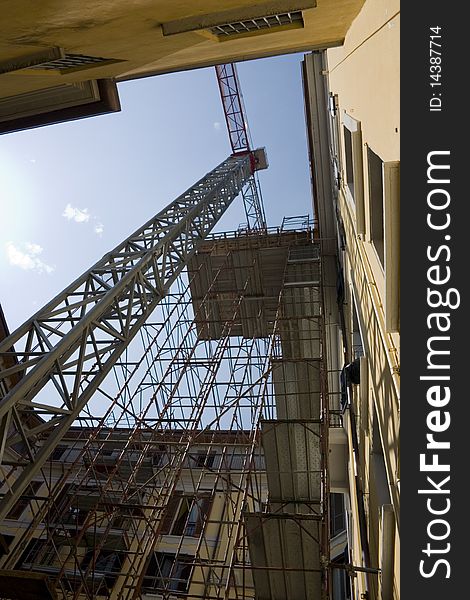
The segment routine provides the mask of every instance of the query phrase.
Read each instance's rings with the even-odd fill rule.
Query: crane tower
[[[236,65],[232,63],[215,66],[216,74],[230,142],[233,154],[238,155],[251,152],[251,143],[247,119],[240,88]],[[248,179],[242,189],[242,194],[247,222],[247,229],[251,231],[264,230],[267,226],[259,182],[254,172]]]

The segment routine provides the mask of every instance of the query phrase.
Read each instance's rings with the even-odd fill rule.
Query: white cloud
[[[85,223],[89,223],[93,228],[94,233],[101,236],[104,231],[104,227],[103,222],[99,221],[97,217],[90,214],[87,208],[79,209],[81,208],[73,207],[69,202],[65,208],[62,216],[69,220],[80,224]]]
[[[94,232],[99,235],[100,235],[103,233],[104,229],[104,227],[102,223],[98,222],[94,227]]]
[[[87,208],[83,209],[75,208],[77,207],[72,207],[69,202],[61,215],[69,220],[73,220],[78,223],[88,222],[90,218],[90,215]]]
[[[56,270],[53,266],[47,264],[40,259],[39,255],[43,252],[43,248],[37,244],[28,242],[22,245],[23,249],[16,246],[11,242],[7,242],[6,247],[7,255],[9,262],[12,266],[16,266],[24,270],[31,270],[40,273],[45,272],[49,274]]]
[[[215,122],[214,121],[213,126],[216,131],[220,131],[221,127],[221,123],[219,122]]]
[[[43,250],[43,249],[40,245],[33,243],[28,242],[24,244],[27,251],[31,256],[35,256],[41,254]]]

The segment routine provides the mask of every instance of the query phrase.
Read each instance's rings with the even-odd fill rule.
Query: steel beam
[[[231,63],[215,66],[218,83],[230,141],[233,153],[249,151],[250,149],[247,126],[242,103],[237,73],[235,65]]]
[[[265,231],[267,227],[265,216],[263,203],[261,197],[261,193],[254,173],[247,181],[242,190],[242,194],[247,222],[248,229],[251,231]]]
[[[232,63],[215,66],[218,83],[231,147],[234,154],[251,151],[247,120],[240,90],[236,65]],[[246,183],[242,190],[242,194],[247,222],[247,229],[252,230],[265,230],[267,226],[262,199],[257,180],[253,174]]]

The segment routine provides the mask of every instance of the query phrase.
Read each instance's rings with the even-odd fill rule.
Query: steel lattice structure
[[[248,126],[235,64],[230,63],[215,66],[218,83],[231,147],[234,154],[250,152],[251,145]],[[256,231],[265,230],[267,226],[260,188],[255,174],[253,174],[242,189],[242,193],[248,230]]]
[[[259,187],[259,183],[255,174],[252,174],[242,189],[241,193],[244,203],[245,214],[247,221],[247,229],[250,231],[261,231],[265,230],[267,226],[265,217],[263,204],[261,198],[261,192]]]
[[[189,259],[252,174],[249,154],[228,158],[91,268],[0,344],[0,356],[8,367],[1,372],[0,379],[5,384],[20,376],[16,384],[0,401],[0,449],[3,453],[8,446],[22,445],[22,456],[14,467],[22,471],[1,501],[0,520],[4,518],[91,398],[105,377],[187,264]],[[31,413],[41,418],[31,423]],[[40,437],[41,445],[35,444]]]
[[[249,154],[230,157],[86,273],[0,346],[2,364],[3,408],[3,510],[0,522],[0,594],[12,570],[37,598],[68,600],[144,600],[148,599],[225,600],[264,598],[276,587],[281,598],[329,597],[328,468],[329,394],[319,246],[308,222],[293,223],[291,227],[207,235],[252,172]]]
[[[246,152],[250,147],[247,125],[243,108],[236,68],[233,63],[215,66],[219,88],[231,145],[233,153]]]

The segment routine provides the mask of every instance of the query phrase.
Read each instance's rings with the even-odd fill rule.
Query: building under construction
[[[105,256],[10,335],[0,309],[0,599],[113,599],[399,600],[399,241],[398,4],[393,0],[377,3],[370,1],[348,3],[297,3],[305,21],[286,24],[249,18],[261,32],[247,31],[258,56],[305,47],[302,35],[322,51],[306,55],[302,66],[315,221],[306,216],[285,218],[280,227],[268,227],[257,197],[257,171],[268,166],[264,151],[249,148],[237,101],[236,78],[229,65],[218,65],[217,72],[233,154]],[[178,44],[202,39],[197,32],[186,30],[165,39],[183,63],[162,62],[161,72],[216,63],[238,56],[237,37],[217,45],[211,37],[191,48],[191,62]],[[29,53],[19,56],[3,63],[14,94],[34,92],[43,80]],[[230,203],[242,196],[247,226],[225,234],[213,231]],[[63,38],[46,37],[38,61],[44,60],[45,44],[60,50],[70,36],[100,37],[100,27],[74,28],[55,23]],[[84,115],[54,112],[25,123],[10,116],[7,131]],[[235,23],[246,28],[245,12],[267,10],[265,3],[238,2],[245,10]],[[66,82],[89,76],[83,71],[60,75]],[[117,77],[109,60],[101,77]],[[169,24],[189,27],[187,15]],[[203,54],[212,43],[220,54]],[[344,12],[332,31],[333,14]],[[160,71],[149,63],[146,75]],[[218,21],[229,23],[225,10]]]
[[[257,166],[265,166],[264,151],[231,156],[94,266],[2,344],[4,397],[2,404],[4,484],[3,488],[1,597],[72,598],[285,598],[332,597],[329,521],[330,490],[347,488],[346,459],[339,408],[338,371],[328,369],[328,318],[324,306],[325,286],[318,235],[308,218],[286,219],[280,228],[207,235]]]

